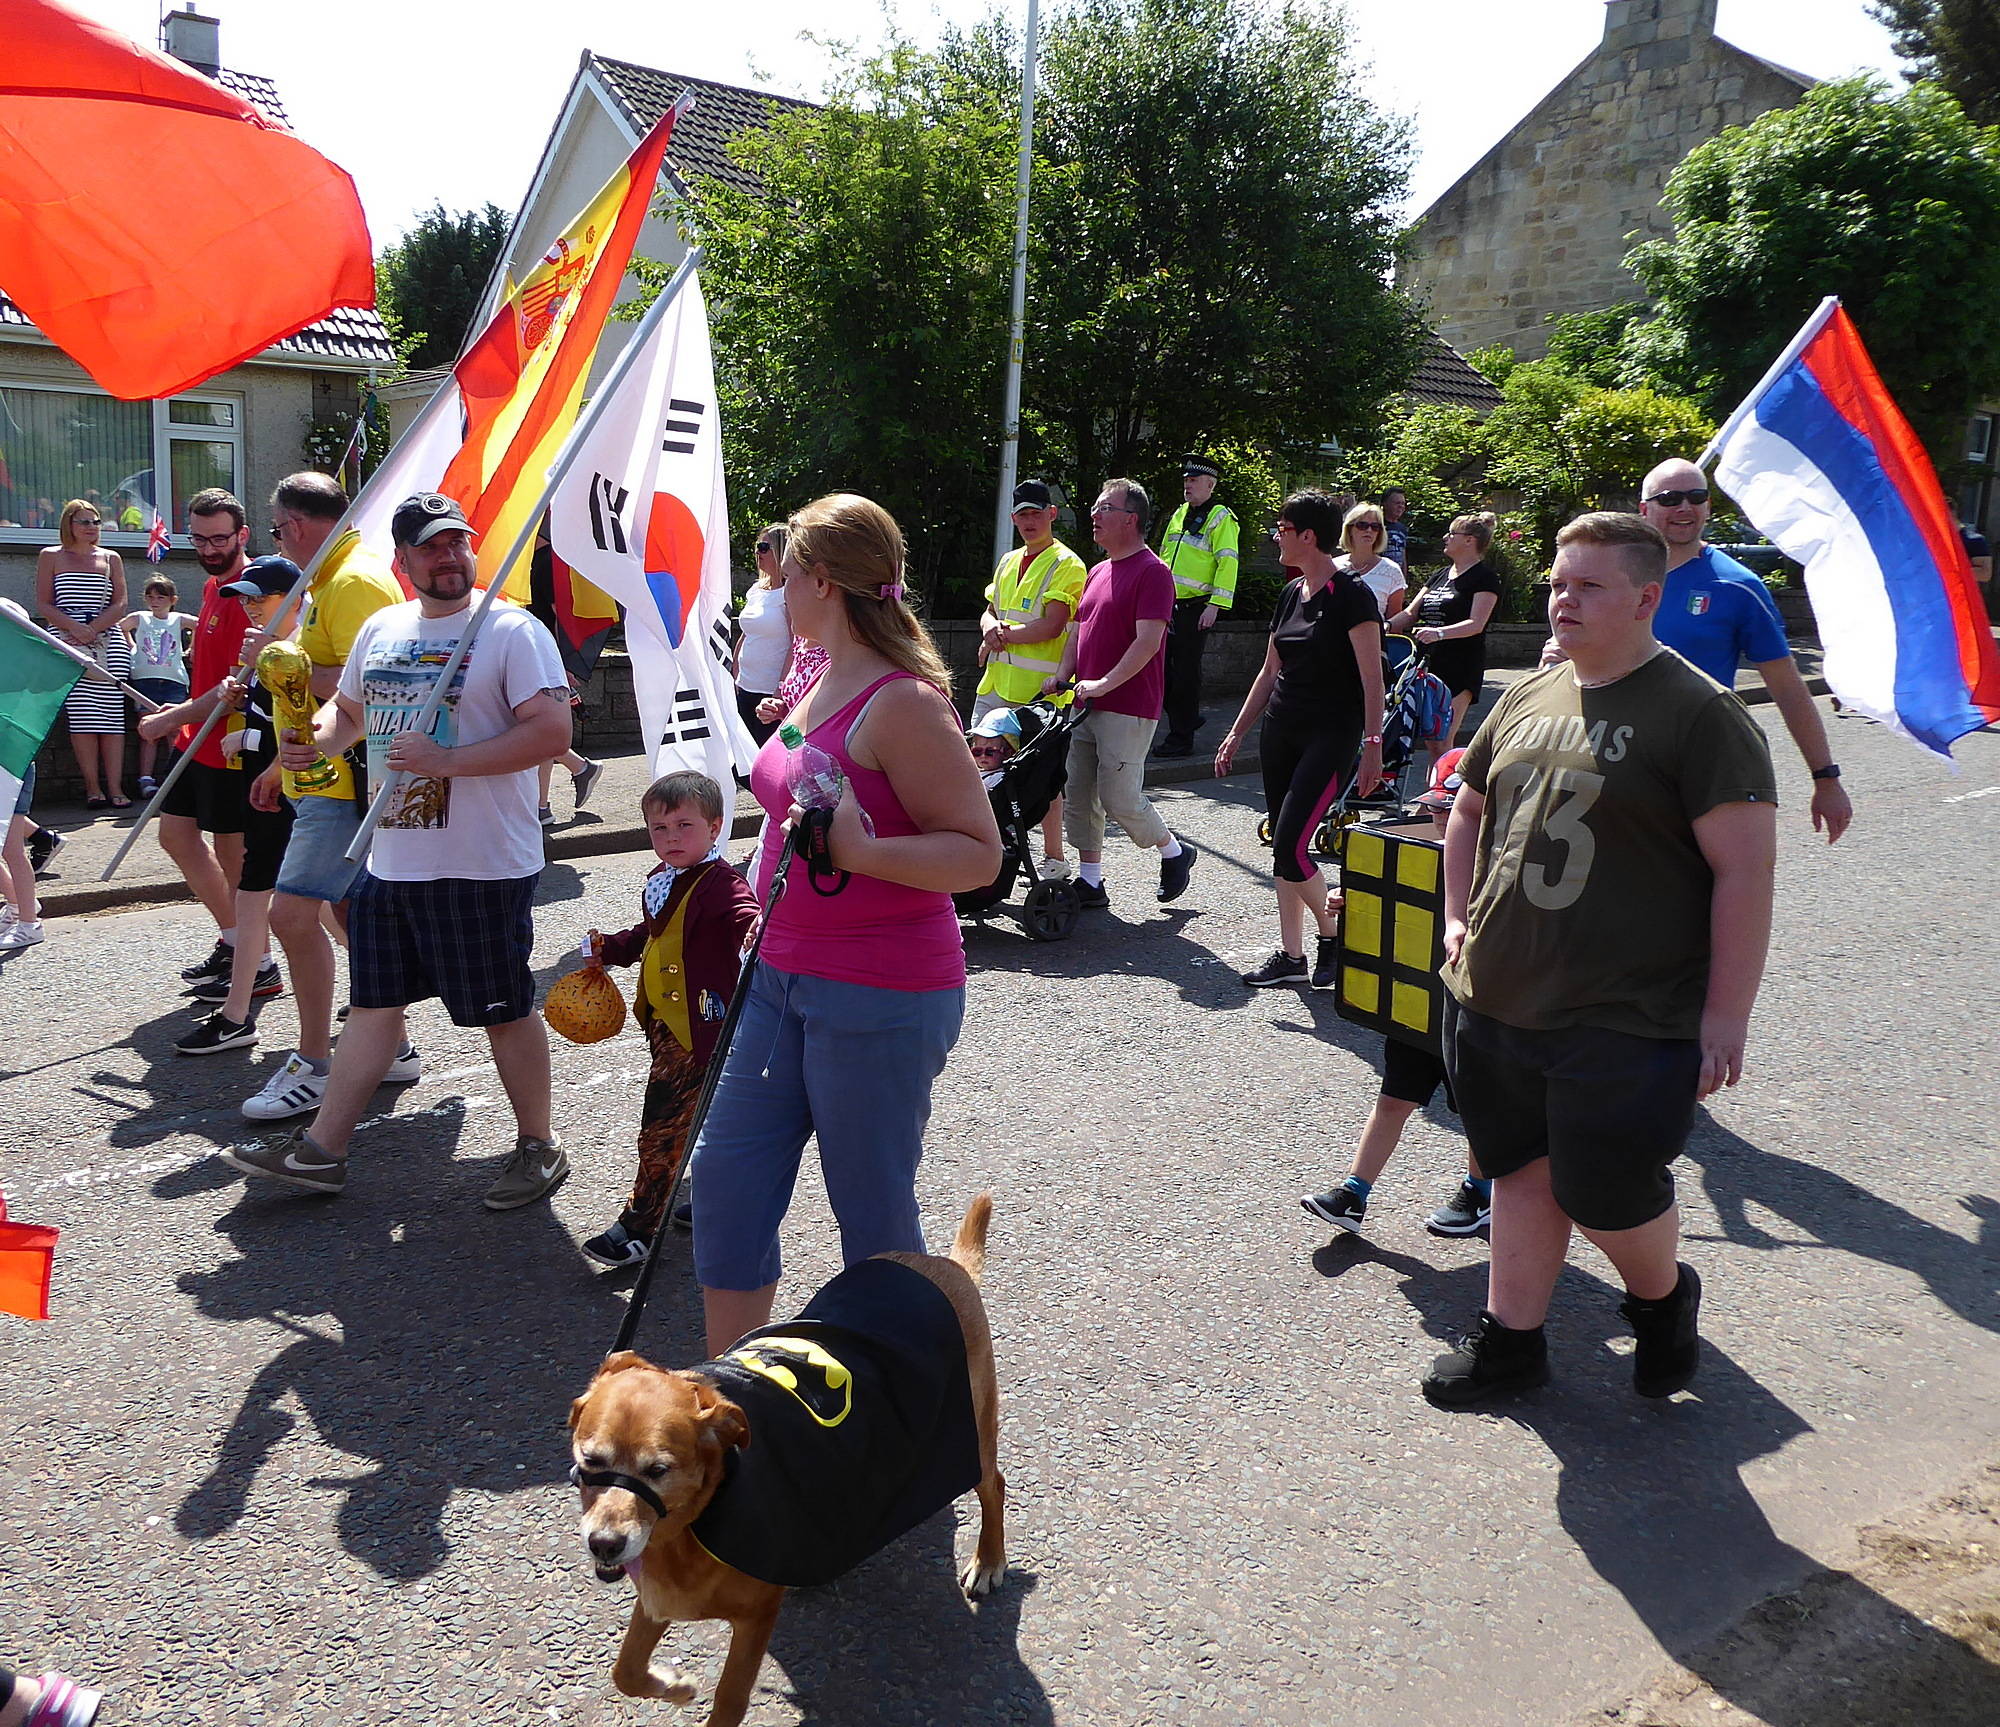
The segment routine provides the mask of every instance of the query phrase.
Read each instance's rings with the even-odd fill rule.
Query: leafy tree
[[[1913,65],[1905,75],[1910,81],[1935,81],[1959,101],[1973,119],[1984,125],[2000,124],[2000,13],[1990,0],[1879,0],[1869,8],[1873,17],[1890,29],[1896,53]]]
[[[482,210],[451,214],[435,203],[400,240],[382,249],[376,264],[378,309],[407,368],[419,368],[451,364],[456,358],[506,239],[511,219],[490,201]]]
[[[1626,375],[1694,396],[1715,414],[1735,407],[1825,294],[1842,296],[1891,392],[1935,453],[1946,452],[1973,406],[2000,381],[2000,131],[1977,129],[1950,95],[1924,84],[1892,98],[1877,80],[1858,78],[1815,87],[1798,104],[1724,133],[1691,151],[1669,179],[1664,199],[1676,225],[1672,237],[1641,244],[1625,261],[1657,302],[1657,316],[1627,334]]]
[[[1545,357],[1567,373],[1607,389],[1623,383],[1621,345],[1632,326],[1645,318],[1647,309],[1641,301],[1623,301],[1603,309],[1573,314],[1551,315],[1545,320],[1550,327]]]

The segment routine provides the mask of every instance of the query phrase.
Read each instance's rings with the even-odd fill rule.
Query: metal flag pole
[[[10,599],[0,598],[0,610],[14,623],[31,634],[42,639],[82,665],[88,673],[117,686],[143,713],[159,712],[162,704],[144,695],[130,683],[115,676],[77,648],[34,622],[20,605]]]
[[[1009,348],[1006,364],[1001,455],[993,559],[995,566],[1012,547],[1012,497],[1018,469],[1021,382],[1025,331],[1025,307],[1038,25],[1038,0],[1029,0],[1023,66]]]
[[[555,492],[566,478],[575,458],[644,348],[655,327],[704,260],[702,247],[690,250],[663,291],[648,310],[560,448],[549,469],[536,506],[527,514],[515,541],[493,577],[407,730],[428,736],[436,714],[505,583],[504,574],[515,566],[539,527]],[[362,861],[390,799],[407,776],[400,770],[386,772],[345,855],[352,861]]]

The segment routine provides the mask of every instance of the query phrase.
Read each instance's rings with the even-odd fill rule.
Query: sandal
[[[112,797],[109,802],[114,809],[126,809],[131,807],[132,799],[121,794]]]
[[[110,800],[100,795],[86,798],[84,806],[87,810],[100,810],[110,807]]]

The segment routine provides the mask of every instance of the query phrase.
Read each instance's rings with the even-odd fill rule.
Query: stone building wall
[[[1737,48],[1714,35],[1717,0],[1610,0],[1604,37],[1598,48],[1424,215],[1406,283],[1429,300],[1433,323],[1461,351],[1504,342],[1528,359],[1546,351],[1545,318],[1643,296],[1619,262],[1634,242],[1671,231],[1659,201],[1669,173],[1691,149],[1726,129],[1798,101],[1809,82]]]

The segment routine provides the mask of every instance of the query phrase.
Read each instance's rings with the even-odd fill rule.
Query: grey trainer
[[[270,1142],[224,1148],[220,1154],[228,1164],[247,1174],[266,1177],[312,1192],[333,1195],[343,1192],[347,1168],[346,1158],[331,1158],[309,1138],[304,1129],[295,1129]]]
[[[518,1138],[515,1149],[483,1202],[488,1209],[502,1211],[525,1206],[550,1194],[568,1177],[570,1166],[559,1138],[544,1140],[523,1135]]]

